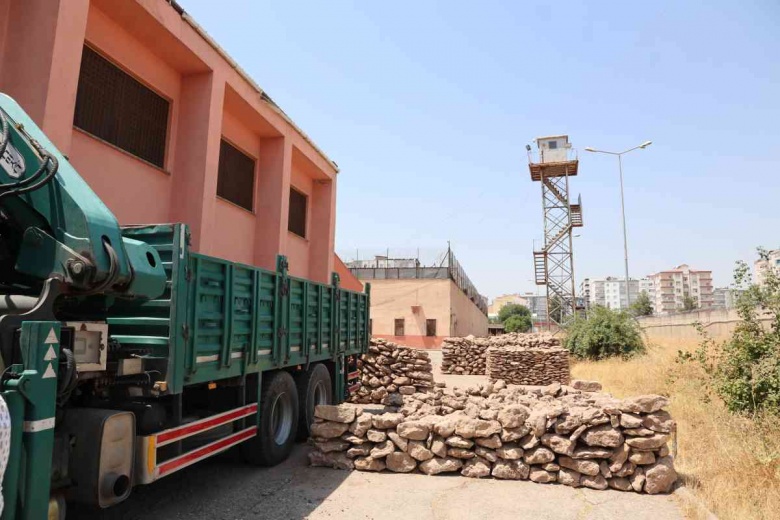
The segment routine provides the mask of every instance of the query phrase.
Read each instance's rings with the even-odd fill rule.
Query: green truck
[[[357,358],[368,348],[370,287],[362,293],[343,290],[335,273],[330,286],[289,276],[286,258],[279,256],[275,272],[192,252],[186,224],[120,227],[114,216],[20,106],[8,97],[0,94],[0,396],[0,464],[4,519],[64,518],[67,503],[100,510],[125,501],[134,486],[148,484],[236,446],[248,464],[274,465],[288,457],[296,438],[306,438],[315,405],[342,401],[358,386]]]

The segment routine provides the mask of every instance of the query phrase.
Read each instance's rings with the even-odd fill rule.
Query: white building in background
[[[581,288],[584,297],[586,288],[588,296],[587,300],[590,307],[598,305],[617,310],[626,310],[629,306],[625,278],[614,277],[610,276],[603,279],[587,279],[587,289],[584,284]],[[630,279],[628,285],[628,290],[630,293],[630,302],[635,302],[640,293],[646,292],[652,301],[654,300],[654,288],[651,280],[644,278],[642,279]]]
[[[713,289],[713,308],[726,309],[731,309],[735,307],[739,297],[744,291],[734,289],[726,287]]]
[[[760,285],[764,285],[766,276],[767,269],[772,268],[777,272],[780,273],[780,249],[768,251],[768,259],[760,259],[754,262],[754,275],[756,284]]]
[[[691,269],[687,264],[682,264],[674,268],[651,275],[647,277],[652,281],[654,293],[652,298],[655,313],[662,314],[683,310],[685,297],[690,297],[695,301],[697,308],[712,308],[714,303],[713,296],[712,271]]]

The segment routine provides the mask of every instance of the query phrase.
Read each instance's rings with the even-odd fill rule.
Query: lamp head
[[[652,141],[646,141],[640,145],[640,149],[641,147],[643,149],[652,144]]]
[[[597,150],[591,147],[587,147],[583,149],[588,152],[596,152]]]

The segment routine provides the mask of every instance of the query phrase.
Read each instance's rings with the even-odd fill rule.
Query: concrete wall
[[[277,254],[287,254],[292,274],[328,283],[334,267],[336,181],[337,169],[274,105],[265,99],[238,71],[165,0],[0,0],[0,90],[16,99],[49,136],[124,225],[183,221],[190,226],[195,251],[274,270]],[[82,51],[85,43],[171,103],[164,166],[158,168],[73,126]],[[256,159],[254,211],[248,211],[216,197],[220,142],[223,137]],[[289,186],[293,185],[308,195],[307,237],[303,240],[288,233]]]
[[[452,282],[450,289],[451,325],[451,336],[457,336],[461,337],[471,335],[482,337],[487,336],[488,317]]]
[[[691,346],[700,343],[701,337],[694,326],[697,322],[702,324],[709,335],[718,342],[728,340],[740,319],[735,309],[712,309],[658,316],[639,318],[640,325],[650,343],[678,346]]]
[[[373,336],[388,339],[403,345],[425,348],[438,348],[446,336],[486,336],[488,318],[457,287],[454,282],[448,279],[441,280],[416,279],[402,280],[371,280],[371,315]],[[394,322],[396,318],[405,318],[405,336],[395,336]],[[437,320],[436,335],[432,337],[426,336],[426,322],[429,318]]]

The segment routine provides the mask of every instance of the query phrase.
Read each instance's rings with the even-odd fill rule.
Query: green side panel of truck
[[[140,303],[116,301],[107,314],[110,336],[122,346],[143,349],[146,364],[156,363],[165,374],[170,393],[180,393],[185,386],[270,370],[330,360],[338,363],[343,357],[365,352],[368,345],[368,320],[369,294],[340,289],[334,275],[334,284],[328,285],[288,276],[285,258],[280,256],[276,272],[191,252],[187,228],[184,224],[161,225],[123,228],[123,235],[149,244],[159,253],[168,278],[165,292],[157,299]]]

